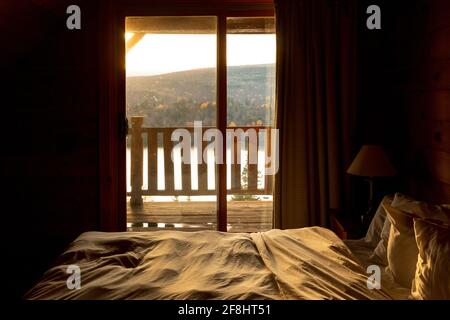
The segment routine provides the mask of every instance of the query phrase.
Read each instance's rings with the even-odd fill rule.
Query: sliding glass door
[[[275,104],[275,67],[276,45],[274,17],[228,17],[227,22],[227,169],[227,211],[228,231],[235,232],[254,232],[272,229],[272,217],[273,199],[272,195],[273,175],[270,171],[271,159],[271,135],[274,124]]]
[[[266,230],[272,228],[272,193],[273,175],[268,169],[271,165],[271,129],[274,121],[275,57],[274,19],[265,17],[249,18],[227,18],[221,29],[218,16],[133,16],[126,18],[126,115],[129,127],[126,145],[127,209],[127,229],[136,231],[169,229],[178,230],[216,230],[236,232],[249,232]]]
[[[216,176],[213,150],[204,152],[209,163],[203,160],[203,149],[208,150],[208,146],[201,138],[206,129],[216,127],[216,50],[217,44],[216,17],[127,17],[126,22],[126,113],[130,128],[127,140],[127,227],[131,230],[158,230],[163,229],[192,230],[217,229],[216,200]],[[184,133],[188,134],[185,141],[178,142]],[[200,128],[194,132],[194,125]]]

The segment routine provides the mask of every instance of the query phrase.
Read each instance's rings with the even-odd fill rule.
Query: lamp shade
[[[377,145],[363,145],[361,149],[357,155],[348,169],[347,173],[354,175],[360,176],[371,177],[379,177],[394,176],[396,173],[396,171],[390,162],[386,154],[381,146]]]

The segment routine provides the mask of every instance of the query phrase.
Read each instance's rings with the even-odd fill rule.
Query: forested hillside
[[[144,127],[168,127],[191,126],[194,121],[202,121],[204,126],[215,126],[216,116],[216,76],[215,69],[199,69],[154,76],[127,77],[127,116],[140,115],[145,116]],[[246,126],[257,125],[270,125],[273,120],[274,108],[274,78],[275,72],[274,65],[255,65],[251,66],[244,66],[228,67],[228,125]]]

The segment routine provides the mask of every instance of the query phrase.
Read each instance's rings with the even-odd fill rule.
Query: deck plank
[[[133,207],[127,204],[127,222],[132,224],[132,227],[128,228],[131,231],[146,231],[168,229],[184,231],[211,230],[215,230],[217,221],[216,214],[216,202],[183,201],[173,202],[144,202],[142,206]],[[272,228],[272,201],[229,201],[227,205],[228,213],[228,230],[231,232],[256,232],[268,230]],[[156,227],[157,222],[166,224],[165,228],[160,228]],[[142,227],[144,223],[148,223],[149,227]],[[175,223],[178,227],[174,228]]]

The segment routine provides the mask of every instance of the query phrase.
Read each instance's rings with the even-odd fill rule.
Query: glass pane
[[[274,125],[275,103],[275,69],[276,41],[273,17],[252,17],[227,18],[227,155],[228,159],[227,172],[227,192],[228,232],[254,232],[272,229],[273,185],[273,174],[266,170],[271,164],[271,130]]]
[[[157,230],[165,229],[190,230],[216,229],[216,167],[212,160],[207,164],[204,160],[214,158],[214,151],[200,140],[205,130],[216,126],[216,17],[126,17],[126,113],[130,128],[127,140],[127,228],[134,231]],[[198,135],[194,136],[194,124],[199,131]],[[202,152],[203,148],[207,150],[204,158]]]

